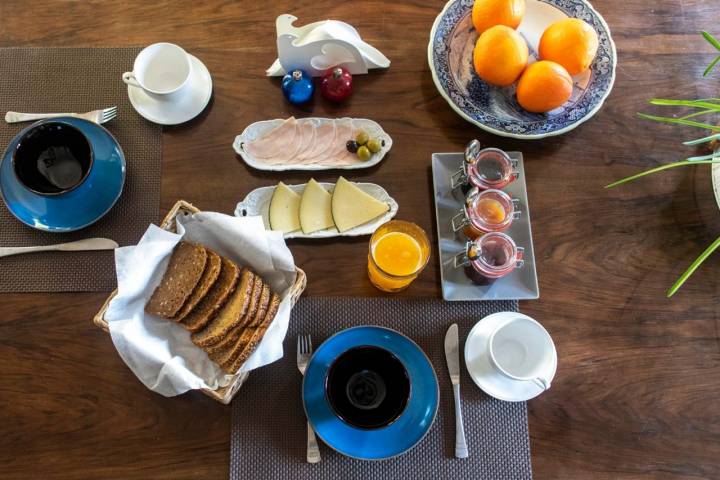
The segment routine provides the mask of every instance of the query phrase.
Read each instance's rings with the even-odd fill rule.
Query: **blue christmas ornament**
[[[308,102],[311,99],[314,92],[314,85],[312,79],[312,77],[302,70],[295,70],[283,76],[282,85],[282,91],[285,97],[290,103],[298,105]]]

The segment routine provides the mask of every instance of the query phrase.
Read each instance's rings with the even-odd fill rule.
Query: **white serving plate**
[[[300,230],[285,234],[285,239],[296,238],[324,238],[342,236],[355,236],[370,235],[381,225],[392,219],[398,211],[398,203],[388,194],[386,190],[378,185],[370,183],[362,183],[352,182],[358,187],[375,198],[389,205],[390,210],[373,221],[341,233],[335,228],[318,231],[310,234],[305,234]],[[246,196],[244,200],[237,204],[234,214],[239,217],[258,215],[262,216],[265,228],[270,230],[269,219],[269,207],[275,186],[257,188]],[[287,186],[300,195],[304,189],[306,184],[296,184]],[[322,187],[332,193],[335,183],[319,182]]]
[[[311,164],[307,165],[274,165],[268,164],[250,155],[244,148],[244,143],[255,140],[282,123],[285,119],[268,120],[256,122],[250,125],[239,135],[234,139],[233,146],[236,153],[242,157],[246,164],[259,170],[272,171],[303,170],[312,170],[310,171],[337,169],[347,170],[368,168],[380,163],[392,146],[392,139],[377,122],[367,119],[359,119],[353,118],[352,121],[365,131],[372,138],[376,138],[385,142],[384,146],[367,161],[351,165],[341,166]],[[313,117],[299,120],[309,120],[317,126],[323,123],[341,119],[333,119]]]

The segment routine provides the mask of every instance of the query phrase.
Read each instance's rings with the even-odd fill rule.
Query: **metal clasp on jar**
[[[467,166],[470,164],[475,164],[477,161],[482,148],[480,142],[476,139],[472,139],[466,146],[464,153],[464,161],[459,170],[452,174],[451,179],[451,188],[455,189],[467,183],[468,179]]]
[[[466,243],[465,250],[459,253],[454,256],[453,261],[454,268],[460,268],[465,266],[470,265],[471,261],[475,260],[478,256],[477,249],[473,240]]]

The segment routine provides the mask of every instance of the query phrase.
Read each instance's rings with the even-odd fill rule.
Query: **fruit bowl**
[[[485,130],[498,135],[522,139],[537,139],[561,134],[571,130],[590,118],[599,110],[612,89],[615,80],[616,50],[606,23],[586,0],[527,0],[525,16],[517,30],[527,41],[530,51],[530,63],[537,60],[537,51],[540,38],[547,27],[556,21],[568,17],[579,18],[589,24],[597,32],[599,43],[597,54],[589,70],[573,77],[573,91],[569,100],[561,107],[543,114],[529,112],[520,107],[515,97],[515,86],[497,87],[488,84],[478,77],[473,68],[473,51],[478,35],[473,26],[471,15],[474,0],[450,0],[436,19],[432,27],[428,49],[428,59],[434,82],[440,93],[457,113],[467,120]]]

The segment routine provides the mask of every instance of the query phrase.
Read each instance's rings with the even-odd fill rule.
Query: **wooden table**
[[[566,135],[529,143],[489,135],[460,119],[438,94],[428,70],[426,48],[431,25],[444,0],[388,2],[378,1],[117,1],[3,0],[0,4],[0,46],[122,46],[177,41],[207,64],[214,78],[214,100],[207,112],[190,124],[164,130],[162,212],[181,197],[204,209],[227,212],[251,189],[281,180],[303,182],[306,174],[268,175],[248,169],[232,152],[231,140],[249,123],[262,119],[300,115],[369,117],[378,121],[395,139],[393,151],[379,167],[352,175],[352,179],[382,183],[400,203],[399,218],[415,221],[434,234],[430,168],[431,152],[459,151],[471,137],[485,144],[524,152],[541,294],[540,300],[521,303],[521,310],[540,320],[554,336],[559,354],[559,369],[552,390],[529,403],[533,467],[537,479],[720,478],[720,281],[720,253],[713,256],[672,301],[664,298],[665,289],[720,232],[720,215],[712,197],[708,168],[680,169],[615,190],[603,190],[604,184],[648,166],[683,158],[692,152],[679,143],[703,133],[651,124],[634,117],[649,96],[701,98],[717,96],[719,73],[703,81],[700,73],[713,56],[697,32],[704,28],[718,33],[720,6],[716,0],[595,0],[595,6],[610,24],[618,49],[617,82],[607,104],[591,121]],[[167,400],[143,387],[118,357],[107,335],[89,322],[106,294],[8,294],[0,296],[0,478],[228,478],[229,409],[196,392]],[[305,108],[290,107],[281,97],[278,80],[265,78],[264,71],[275,58],[274,18],[289,11],[305,22],[331,18],[349,22],[393,61],[390,70],[356,77],[356,94],[349,103],[338,107],[319,101]],[[379,296],[365,277],[366,238],[355,240],[289,243],[299,266],[307,271],[311,296]],[[440,296],[436,255],[424,274],[403,296]],[[318,174],[317,180],[333,180],[333,174]]]

